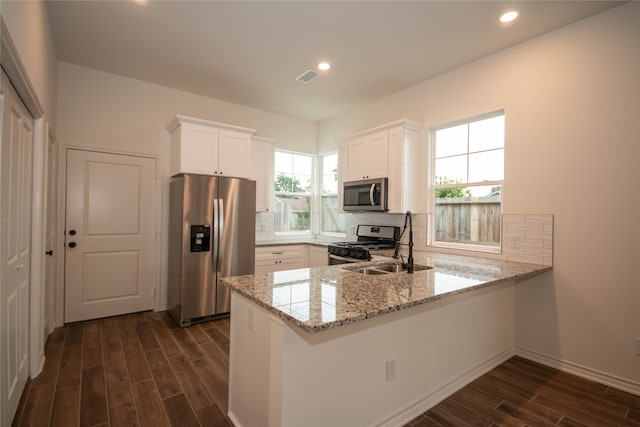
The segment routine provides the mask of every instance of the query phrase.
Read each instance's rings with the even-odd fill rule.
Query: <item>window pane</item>
[[[303,174],[310,175],[312,172],[312,159],[310,156],[306,156],[294,154],[293,157],[293,167],[292,172],[298,174]]]
[[[311,176],[307,174],[294,174],[293,177],[294,188],[294,192],[311,192]]]
[[[331,175],[335,174],[337,179],[338,159],[338,155],[336,154],[329,155],[323,156],[323,175]]]
[[[434,242],[451,242],[474,245],[493,246],[500,247],[501,184],[504,178],[504,148],[505,138],[504,131],[505,121],[504,112],[482,116],[435,131],[433,152],[435,157],[432,180],[434,186],[431,195],[435,200],[434,225],[435,231]],[[488,181],[501,182],[495,187],[480,184]],[[451,188],[444,188],[458,183],[462,185]]]
[[[338,189],[337,174],[336,176],[332,175],[325,175],[324,177],[323,175],[322,188],[322,194],[337,194]]]
[[[332,195],[323,195],[321,198],[321,220],[322,224],[321,229],[323,232],[342,233],[346,233],[347,225],[347,214],[339,213],[337,203],[338,198],[336,194]]]
[[[466,153],[467,151],[468,133],[468,126],[465,122],[465,124],[436,131],[435,135],[436,145],[435,154],[436,158]]]
[[[436,181],[445,180],[440,183],[467,183],[467,155],[450,157],[441,159],[437,159],[435,165],[435,173]]]
[[[276,151],[275,154],[274,170],[276,176],[282,172],[287,173],[291,173],[293,160],[293,155],[290,153]]]
[[[275,207],[275,232],[306,231],[310,231],[310,196],[305,195],[283,194],[276,194]]]
[[[504,147],[504,115],[469,123],[469,152],[494,149]]]
[[[323,173],[322,177],[321,200],[320,212],[321,226],[320,230],[323,232],[338,233],[346,233],[347,225],[347,215],[338,212],[338,155],[336,154],[322,156],[322,169]]]
[[[309,232],[311,227],[311,195],[313,164],[314,157],[301,154],[275,151],[275,177],[274,181],[275,197],[274,224],[276,233],[297,232]]]
[[[500,240],[501,186],[471,186],[442,189],[435,189],[435,240],[439,242],[451,242],[499,247]]]
[[[498,150],[486,151],[469,155],[469,182],[477,182],[502,180],[504,175],[504,152],[503,148]]]

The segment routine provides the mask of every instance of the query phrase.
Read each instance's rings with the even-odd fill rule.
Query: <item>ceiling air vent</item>
[[[308,84],[308,83],[319,75],[319,73],[310,69],[305,72],[295,79],[303,83]]]

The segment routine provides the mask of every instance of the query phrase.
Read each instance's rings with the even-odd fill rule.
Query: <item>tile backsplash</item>
[[[502,217],[502,254],[507,260],[512,261],[524,262],[548,265],[553,265],[553,215],[510,215],[504,214]]]
[[[490,253],[475,251],[452,249],[427,246],[428,220],[428,214],[415,214],[412,216],[414,235],[414,249],[469,256],[484,258],[488,258],[547,265],[553,265],[553,215],[549,214],[528,215],[524,214],[502,214],[502,253]],[[347,235],[345,239],[336,238],[335,240],[355,240],[357,225],[361,224],[398,226],[402,228],[404,223],[405,214],[363,213],[348,214],[347,225]],[[256,241],[266,241],[274,239],[274,212],[256,214]],[[408,240],[408,231],[402,240],[405,244]]]

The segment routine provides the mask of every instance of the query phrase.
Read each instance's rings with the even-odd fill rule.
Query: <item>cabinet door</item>
[[[359,138],[348,142],[348,154],[347,181],[351,181],[365,179],[366,173],[366,162],[368,155],[367,156],[366,140],[363,138]]]
[[[316,267],[328,266],[328,252],[326,247],[315,246],[310,244],[308,248],[309,249],[308,266],[309,268]]]
[[[385,130],[350,141],[348,151],[348,181],[386,177],[388,174],[388,132]]]
[[[218,130],[201,126],[189,125],[182,125],[182,129],[179,132],[179,139],[172,143],[178,144],[179,159],[176,167],[178,170],[173,172],[193,173],[204,174],[212,174],[217,168],[218,136]]]
[[[223,129],[219,131],[218,156],[218,165],[214,173],[225,176],[244,178],[249,178],[250,148],[250,135]]]
[[[253,140],[251,144],[250,180],[251,179],[256,181],[256,212],[268,212],[271,208],[273,200],[271,196],[271,189],[273,181],[272,173],[274,156],[273,153],[273,145],[270,143]]]

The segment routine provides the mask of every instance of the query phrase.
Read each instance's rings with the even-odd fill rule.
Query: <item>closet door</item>
[[[2,108],[2,144],[0,158],[0,268],[1,272],[0,289],[0,352],[3,356],[0,371],[1,418],[0,425],[10,425],[15,413],[29,374],[29,323],[31,246],[32,158],[34,141],[33,120],[3,72],[1,86]]]

